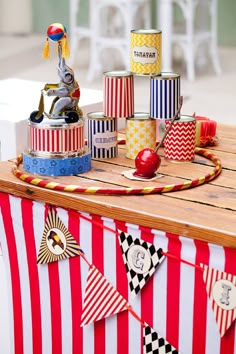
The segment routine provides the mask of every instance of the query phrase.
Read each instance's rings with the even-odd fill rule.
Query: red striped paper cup
[[[78,121],[80,122],[68,124],[60,123],[55,124],[43,123],[39,124],[31,122],[29,122],[28,131],[28,147],[30,152],[37,154],[67,154],[65,155],[76,153],[80,151],[84,148],[84,124],[83,120]]]
[[[196,121],[194,117],[188,116],[181,116],[180,119],[175,121],[172,126],[164,141],[164,156],[166,160],[177,162],[190,162],[194,160],[195,152],[195,143],[196,125]],[[165,127],[167,130],[171,121],[165,120]]]
[[[104,73],[104,93],[103,110],[104,116],[115,118],[126,118],[134,116],[134,85],[133,74],[128,71],[112,71]]]

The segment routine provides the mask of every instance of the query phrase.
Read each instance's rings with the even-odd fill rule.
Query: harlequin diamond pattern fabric
[[[143,330],[143,345],[144,345],[143,349],[144,349],[143,353],[146,354],[166,354],[170,353],[174,354],[178,354],[178,351],[167,341],[162,337],[159,336],[157,332],[154,331],[151,327],[147,325]]]
[[[123,259],[126,269],[130,290],[133,297],[138,294],[140,290],[144,287],[149,278],[153,275],[155,271],[158,266],[165,258],[162,253],[162,249],[160,248],[157,250],[154,245],[144,241],[142,241],[138,238],[134,239],[131,235],[121,232],[119,236],[119,240],[122,252]]]

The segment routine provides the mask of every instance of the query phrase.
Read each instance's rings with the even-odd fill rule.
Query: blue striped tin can
[[[165,72],[158,75],[152,76],[150,79],[150,117],[160,119],[169,119],[173,118],[178,108],[180,95],[180,75],[176,73],[165,73]]]
[[[117,132],[117,118],[108,117],[104,116],[103,112],[92,112],[87,114],[88,120],[88,148],[90,149],[92,158],[104,159],[105,158],[113,158],[118,155]]]

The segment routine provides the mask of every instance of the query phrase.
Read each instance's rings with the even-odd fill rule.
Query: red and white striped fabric
[[[8,297],[9,349],[3,342],[1,333],[7,329],[7,317],[0,312],[0,352],[7,354],[142,354],[143,349],[141,324],[127,311],[81,327],[81,315],[89,268],[86,262],[80,256],[46,265],[37,265],[37,254],[41,243],[47,211],[44,204],[0,193],[0,238],[5,268]],[[236,354],[236,326],[234,322],[221,339],[208,297],[203,279],[202,271],[167,257],[134,300],[129,291],[126,273],[119,244],[118,237],[115,233],[83,219],[77,211],[57,209],[57,214],[82,248],[87,258],[129,303],[138,315],[182,354]],[[119,229],[148,242],[169,252],[198,265],[202,263],[228,273],[235,274],[236,264],[236,249],[225,248],[167,233],[92,215],[82,214],[94,222],[99,223],[113,230]]]
[[[104,76],[104,92],[103,111],[105,116],[113,118],[126,118],[134,116],[134,89],[133,74],[126,74],[128,75],[114,76]]]
[[[70,126],[67,125],[54,128],[45,128],[43,124],[35,126],[35,124],[29,126],[29,148],[35,152],[58,153],[67,153],[80,151],[84,146],[84,126],[80,122],[78,123],[70,124]]]
[[[206,285],[206,289],[211,302],[212,307],[219,329],[220,335],[224,337],[225,333],[235,320],[236,318],[236,277],[231,274],[207,267],[206,265],[200,264],[203,268],[203,278]]]

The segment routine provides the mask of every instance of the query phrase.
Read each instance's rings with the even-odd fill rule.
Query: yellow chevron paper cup
[[[154,149],[156,144],[156,120],[149,117],[149,113],[135,113],[133,117],[126,119],[126,157],[131,159],[135,159],[139,151],[145,148],[149,148]]]
[[[130,35],[131,43],[131,47],[130,45],[131,51],[130,55],[131,61],[131,73],[138,75],[153,75],[153,74],[157,75],[161,73],[161,51],[162,31],[152,29],[148,30],[132,30]]]
[[[175,162],[190,162],[194,160],[195,152],[195,145],[196,125],[196,121],[194,117],[190,116],[181,116],[180,119],[175,121],[172,126],[164,141],[164,156],[167,160]],[[170,121],[166,120],[165,123],[165,129],[169,129],[168,128]]]

